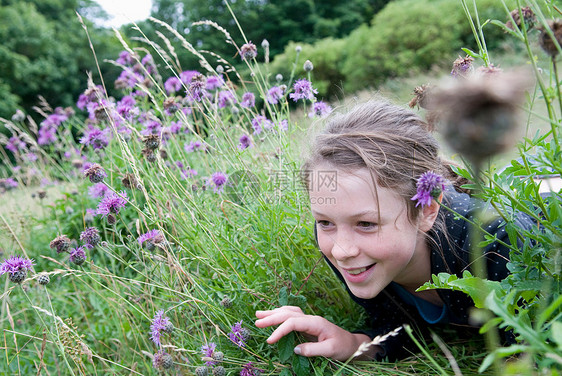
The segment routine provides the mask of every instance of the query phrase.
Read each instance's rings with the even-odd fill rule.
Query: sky
[[[95,0],[112,18],[104,23],[103,26],[112,27],[110,26],[118,27],[124,24],[134,21],[138,21],[146,19],[150,13],[150,9],[152,4],[152,0]]]

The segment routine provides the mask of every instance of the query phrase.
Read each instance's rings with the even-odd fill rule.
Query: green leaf
[[[495,358],[505,357],[524,352],[528,350],[528,346],[520,345],[512,345],[505,348],[499,348],[495,350],[484,359],[481,365],[478,370],[479,374],[480,373],[484,372],[493,362]]]
[[[295,332],[290,332],[289,334],[283,337],[279,340],[277,344],[279,355],[279,359],[281,363],[287,362],[294,353]]]
[[[485,333],[491,329],[497,327],[503,320],[502,318],[496,317],[487,322],[480,328],[479,332],[481,333]]]
[[[296,355],[293,359],[293,369],[296,375],[299,376],[306,376],[310,375],[310,364],[308,358],[301,356]]]
[[[551,324],[550,333],[550,337],[558,346],[558,348],[562,349],[562,323],[557,321]]]
[[[292,372],[288,368],[284,368],[281,372],[279,376],[292,376]]]
[[[481,58],[483,57],[479,54],[467,48],[461,48],[466,54],[474,58]]]
[[[280,306],[284,306],[288,305],[288,291],[287,287],[282,287],[280,291],[279,292],[279,304]]]
[[[305,296],[301,295],[296,295],[290,294],[288,298],[288,305],[297,306],[304,310],[307,301]]]

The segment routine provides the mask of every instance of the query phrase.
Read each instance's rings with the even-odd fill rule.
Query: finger
[[[291,317],[296,317],[305,316],[300,309],[297,310],[280,308],[275,310],[267,311],[256,311],[256,316],[261,319],[255,320],[255,325],[260,328],[263,328],[274,325],[278,325],[282,323]]]
[[[274,313],[286,311],[298,313],[303,313],[300,307],[294,306],[281,306],[283,307],[276,308],[272,310],[259,310],[255,311],[256,317],[261,318],[265,317]]]
[[[331,339],[321,342],[309,342],[300,344],[296,346],[294,350],[295,354],[304,356],[309,357],[314,357],[318,356],[331,357],[333,358],[336,353],[337,345],[335,340]],[[339,360],[347,360],[345,359],[336,359]]]
[[[269,344],[275,343],[283,337],[293,331],[301,332],[318,337],[322,332],[325,327],[323,324],[323,319],[317,316],[301,315],[302,316],[290,317],[285,320],[278,326],[267,340]]]

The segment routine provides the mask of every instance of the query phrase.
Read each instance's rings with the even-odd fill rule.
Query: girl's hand
[[[255,323],[256,327],[263,328],[275,325],[279,325],[267,340],[269,344],[275,343],[283,337],[293,331],[301,332],[310,342],[299,344],[294,350],[296,354],[309,357],[314,356],[322,356],[332,358],[336,360],[344,361],[350,358],[362,343],[371,341],[366,334],[352,333],[343,329],[320,316],[309,315],[305,315],[299,307],[291,306],[284,306],[273,310],[263,311],[256,311],[256,316],[258,319]],[[372,358],[379,349],[372,345],[370,354],[365,354],[367,358]]]

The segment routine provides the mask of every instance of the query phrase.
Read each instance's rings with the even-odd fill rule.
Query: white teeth
[[[362,268],[350,270],[346,271],[350,274],[353,275],[357,275],[367,270],[367,268],[365,267]]]

